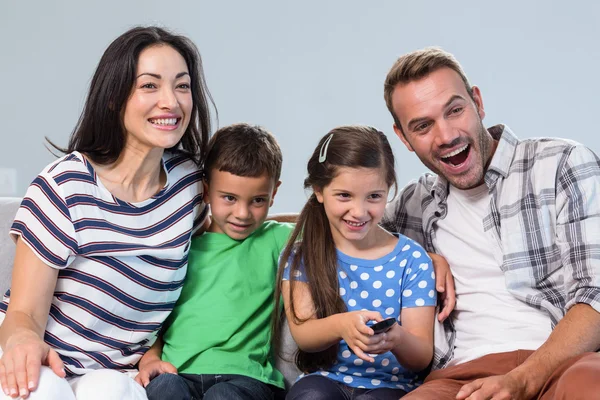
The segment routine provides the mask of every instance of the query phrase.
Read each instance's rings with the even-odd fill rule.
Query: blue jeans
[[[286,400],[384,400],[397,400],[406,394],[404,390],[388,388],[368,389],[353,388],[344,384],[319,375],[310,375],[302,378],[294,384],[287,395]]]
[[[241,375],[181,374],[177,375],[164,373],[154,378],[145,389],[149,400],[249,400],[257,399],[266,400],[274,400],[274,391],[278,389],[255,379]]]

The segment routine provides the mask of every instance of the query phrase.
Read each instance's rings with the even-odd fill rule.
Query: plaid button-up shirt
[[[507,289],[514,297],[535,308],[547,311],[553,328],[575,303],[587,303],[600,313],[600,159],[588,148],[569,140],[544,138],[520,140],[505,126],[498,125],[489,129],[490,134],[499,142],[484,179],[490,193],[490,203],[483,224],[484,230],[490,233],[502,250],[503,260],[499,267],[504,273]],[[436,252],[434,245],[436,222],[447,215],[448,182],[440,176],[426,174],[405,187],[397,198],[388,205],[382,224],[388,230],[401,233],[419,242],[430,252]],[[443,327],[437,325],[433,369],[443,368],[452,359],[456,332],[449,317]]]

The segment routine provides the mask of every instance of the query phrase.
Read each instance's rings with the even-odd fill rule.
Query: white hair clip
[[[330,142],[331,142],[333,136],[333,132],[325,141],[322,146],[319,155],[319,162],[322,163],[326,161],[328,147]]]

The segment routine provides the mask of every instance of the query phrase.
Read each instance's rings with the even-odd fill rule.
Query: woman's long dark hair
[[[77,124],[71,135],[67,148],[61,148],[47,139],[51,146],[64,153],[76,151],[84,153],[97,164],[109,164],[116,161],[124,148],[126,138],[123,120],[123,112],[136,80],[136,72],[140,53],[149,46],[167,45],[173,48],[184,58],[190,75],[193,104],[190,122],[180,142],[170,150],[183,152],[200,165],[204,158],[211,127],[209,103],[214,104],[206,85],[200,55],[194,43],[186,37],[177,35],[158,27],[135,27],[124,33],[112,42],[102,56],[92,79],[84,107]]]
[[[311,295],[313,300],[316,318],[324,318],[347,310],[345,305],[339,294],[337,254],[329,223],[323,206],[313,192],[298,217],[296,226],[281,256],[275,295],[276,306],[273,315],[272,334],[276,350],[280,349],[280,339],[283,317],[280,311],[282,278],[285,265],[290,269],[290,304],[286,305],[290,310],[296,324],[303,323],[308,319],[299,319],[294,306],[294,290],[297,282],[296,273],[302,263],[305,271],[304,275],[308,281]],[[334,129],[321,139],[307,165],[308,175],[304,182],[305,189],[322,189],[334,179],[340,168],[382,168],[388,187],[396,186],[396,180],[393,153],[385,134],[371,127],[359,126],[343,126]],[[299,350],[296,354],[295,363],[302,372],[309,372],[330,367],[336,361],[339,344],[320,352],[309,353]]]

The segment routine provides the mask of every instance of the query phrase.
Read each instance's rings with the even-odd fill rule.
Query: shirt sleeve
[[[51,267],[61,269],[67,267],[73,260],[78,252],[78,246],[73,225],[68,207],[60,189],[52,177],[42,172],[32,183],[27,191],[18,210],[11,228],[10,234],[15,241],[20,237],[31,249],[38,258]]]
[[[431,260],[424,249],[414,241],[408,241],[407,245],[409,248],[405,251],[408,253],[407,262],[403,276],[403,280],[401,286],[401,308],[409,308],[427,306],[436,306],[435,274]]]
[[[296,281],[308,283],[306,275],[304,266],[301,261],[297,269],[294,273],[295,279]],[[285,281],[289,281],[290,279],[291,270],[292,262],[294,254],[292,253],[287,261],[284,265],[282,280]]]
[[[387,204],[385,212],[380,225],[389,232],[402,234],[420,243],[424,243],[423,226],[423,216],[424,196],[429,193],[430,179],[429,175],[424,175],[417,181],[412,181],[405,187],[401,191],[391,202]]]
[[[564,276],[567,295],[567,309],[578,303],[588,304],[600,313],[600,158],[589,149],[583,146],[574,146],[557,176],[556,198],[557,222],[556,242],[559,248],[565,272]]]
[[[275,225],[273,230],[275,238],[277,248],[280,253],[283,251],[291,234],[294,230],[295,224],[291,223],[282,223],[274,221],[273,222]]]

